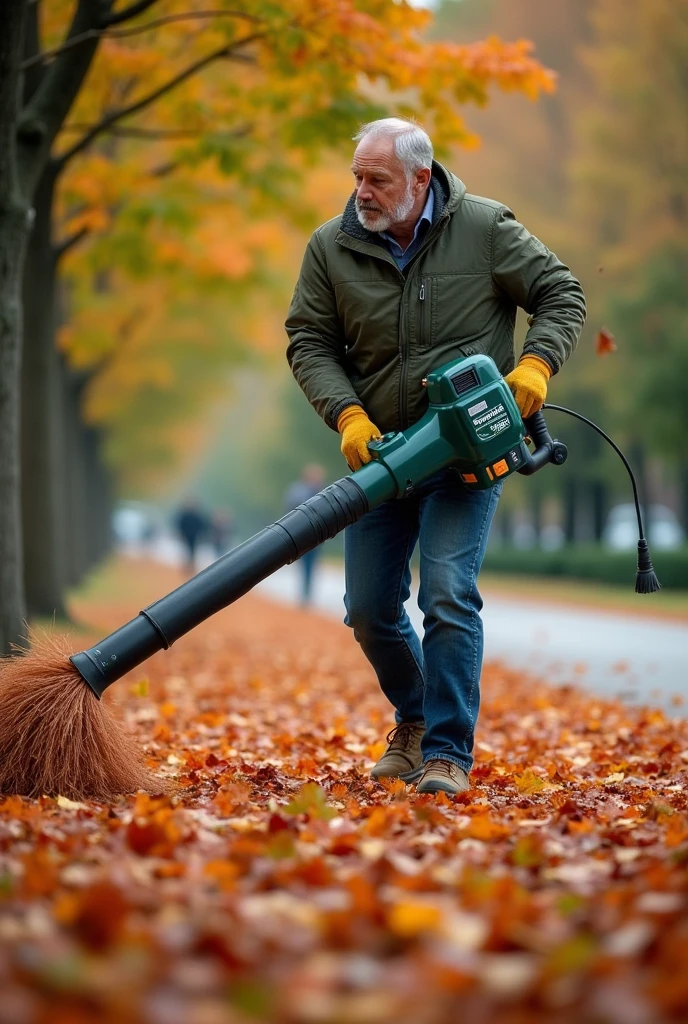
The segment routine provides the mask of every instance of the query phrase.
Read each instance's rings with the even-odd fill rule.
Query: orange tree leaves
[[[219,390],[225,366],[257,346],[236,317],[250,288],[272,289],[275,304],[285,307],[293,280],[293,244],[285,251],[284,238],[296,225],[301,248],[303,227],[312,227],[331,199],[314,196],[311,167],[329,150],[347,144],[358,123],[392,110],[424,117],[440,145],[476,142],[459,112],[464,103],[485,104],[491,87],[521,91],[533,98],[553,88],[553,75],[534,60],[527,41],[506,43],[494,38],[468,45],[428,42],[422,37],[431,15],[398,0],[292,0],[287,4],[253,0],[243,4],[169,0],[105,31],[84,85],[57,140],[52,157],[61,167],[55,241],[80,238],[63,260],[70,302],[60,344],[74,366],[93,373],[85,407],[88,420],[108,430],[110,460],[122,470],[131,461],[145,471],[198,441],[173,425],[190,421]],[[66,56],[64,34],[75,7],[73,0],[58,0],[39,9],[47,61]],[[188,320],[193,309],[196,329],[187,328],[183,346],[166,342],[177,320]]]
[[[486,666],[472,789],[456,798],[419,796],[398,781],[379,786],[368,778],[373,752],[391,723],[374,679],[345,627],[249,597],[202,626],[147,665],[145,687],[138,672],[119,684],[120,708],[159,771],[177,782],[174,797],[124,796],[110,807],[46,798],[33,804],[10,796],[0,804],[0,967],[4,993],[38,1021],[49,1011],[82,1020],[161,1020],[151,1006],[174,1004],[181,1019],[253,1020],[282,1022],[454,1021],[459,1007],[484,1021],[677,1021],[685,1019],[688,991],[685,975],[688,836],[688,724],[649,708],[632,709],[615,700],[599,700],[571,687],[554,688],[496,666]],[[120,570],[140,605],[178,582],[172,570],[128,564]],[[117,625],[125,611],[101,598],[72,610],[98,617],[100,627]]]

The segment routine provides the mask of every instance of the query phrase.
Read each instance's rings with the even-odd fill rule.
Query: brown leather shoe
[[[370,772],[373,779],[388,778],[398,778],[407,782],[415,781],[420,775],[422,771],[422,757],[420,747],[421,740],[425,732],[425,725],[421,722],[417,723],[405,722],[396,726],[386,737],[389,746],[380,759]]]
[[[416,788],[418,793],[432,793],[443,792],[453,795],[469,789],[470,786],[467,773],[458,765],[451,761],[439,758],[431,758],[422,765],[422,773]]]

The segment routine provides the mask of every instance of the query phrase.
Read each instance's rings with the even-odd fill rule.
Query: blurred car
[[[141,544],[149,542],[156,536],[159,526],[156,511],[143,502],[130,501],[119,503],[113,512],[112,521],[112,526],[116,540],[120,545]]]
[[[643,523],[650,548],[667,550],[679,547],[685,542],[685,533],[673,511],[665,505],[653,504],[649,506],[649,516],[647,510],[642,510]],[[638,529],[635,505],[631,503],[616,505],[610,510],[602,535],[602,543],[615,550],[635,549],[638,541]]]

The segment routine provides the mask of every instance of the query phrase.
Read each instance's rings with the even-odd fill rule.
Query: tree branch
[[[113,25],[118,24],[131,19],[144,12],[155,4],[159,0],[139,0],[118,12],[108,15],[101,19],[103,25],[107,27]]]
[[[83,44],[73,57],[56,59],[43,76],[35,92],[21,113],[17,127],[17,139],[20,149],[21,171],[30,193],[37,182],[50,150],[53,140],[79,93],[96,51],[98,39]],[[67,36],[69,40],[98,26],[101,13],[100,0],[79,0]]]
[[[195,138],[210,134],[214,137],[237,137],[240,133],[235,131],[217,132],[207,128],[151,129],[119,126],[115,125],[104,130],[114,136],[123,138],[164,139]],[[65,125],[61,131],[91,131],[96,125],[74,123]]]
[[[24,53],[25,59],[20,66],[23,71],[26,65],[30,66],[42,62],[42,56],[38,15],[38,6],[35,2],[27,5],[26,9],[24,41]],[[26,105],[34,94],[40,83],[43,71],[38,69],[28,74],[24,74],[22,105]]]
[[[136,102],[127,107],[116,110],[91,128],[74,146],[59,157],[59,162],[61,168],[76,155],[85,149],[101,134],[109,130],[121,119],[132,115],[145,108],[217,59],[224,58],[241,59],[239,54],[235,55],[234,51],[264,37],[265,33],[252,33],[233,44],[229,44],[213,51],[189,66],[166,83]]]
[[[105,28],[93,28],[59,46],[35,55],[25,60],[21,66],[22,70],[26,70],[39,63],[49,63],[57,56],[87,41],[95,39],[125,38],[152,30],[161,26],[179,21],[204,19],[221,16],[240,18],[255,24],[259,24],[261,19],[256,16],[239,11],[229,10],[210,10],[206,11],[188,12],[159,18],[145,24],[125,29],[113,30]]]
[[[83,226],[64,238],[61,242],[54,246],[54,254],[57,261],[68,251],[80,242],[86,235],[90,234],[90,228]]]
[[[151,172],[151,177],[156,178],[163,178],[174,172],[180,164],[180,161],[171,161],[154,168]]]

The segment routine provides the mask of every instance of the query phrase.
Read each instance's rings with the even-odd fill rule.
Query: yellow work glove
[[[362,407],[354,404],[344,409],[337,419],[337,428],[342,437],[341,450],[349,466],[353,470],[360,469],[363,464],[370,461],[371,457],[367,447],[367,442],[373,439],[378,439],[382,436],[379,430],[369,419]]]
[[[533,355],[526,355],[521,358],[517,367],[506,376],[505,380],[514,394],[515,400],[524,420],[541,409],[547,395],[547,383],[551,375],[551,369],[545,361]]]

